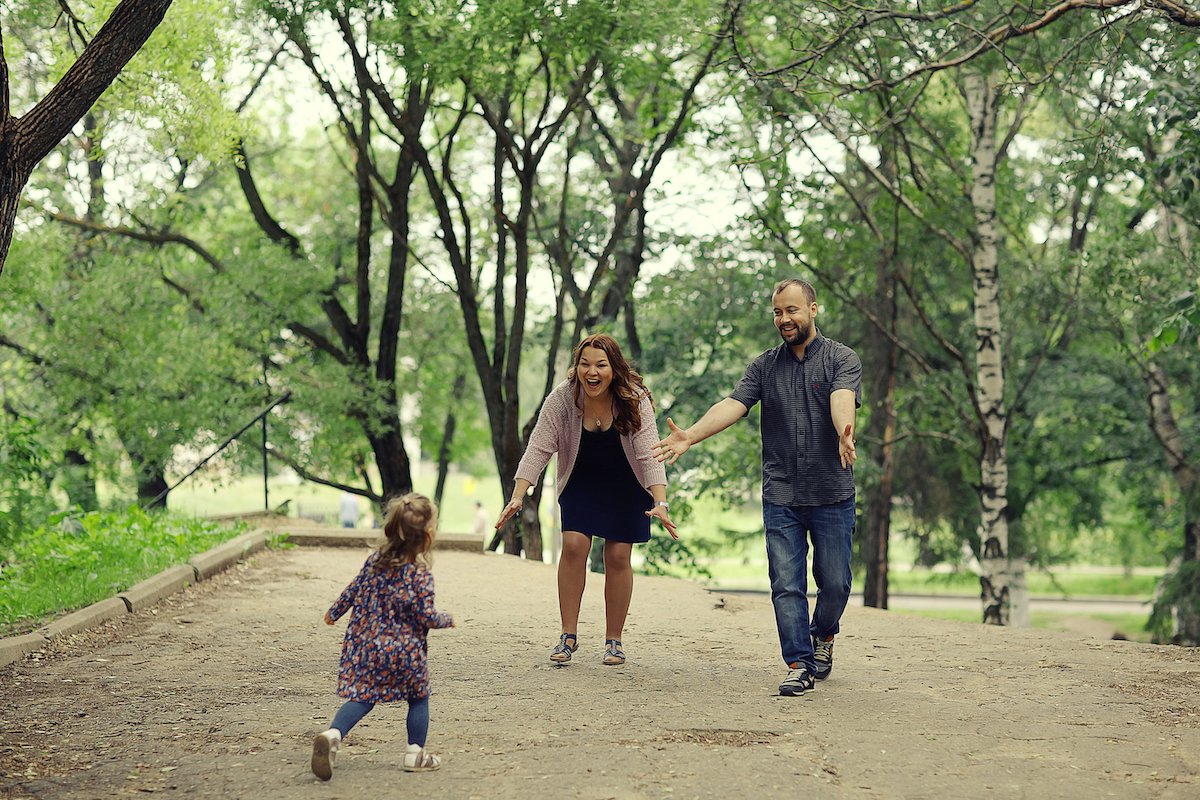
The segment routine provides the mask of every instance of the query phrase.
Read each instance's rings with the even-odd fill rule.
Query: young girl
[[[334,760],[342,739],[378,702],[407,701],[408,745],[402,766],[408,771],[434,770],[440,766],[440,758],[425,752],[429,718],[426,632],[431,628],[455,627],[451,615],[435,611],[433,578],[429,566],[437,515],[433,503],[423,495],[411,493],[389,502],[385,514],[385,542],[369,557],[359,573],[324,615],[326,624],[331,625],[348,610],[354,609],[345,636],[339,668],[338,695],[347,699],[326,731],[314,738],[311,766],[315,775],[322,780],[331,779]]]

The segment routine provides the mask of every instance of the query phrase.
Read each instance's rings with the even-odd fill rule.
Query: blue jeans
[[[851,497],[842,502],[821,506],[784,506],[762,501],[771,591],[783,659],[789,665],[804,665],[812,672],[815,668],[812,636],[825,637],[838,634],[840,618],[848,602],[851,589],[851,549],[856,520],[855,498]],[[813,574],[817,589],[817,599],[810,623],[807,589],[807,558],[810,535],[813,549]]]
[[[429,722],[429,697],[409,701],[406,723],[409,744],[417,744],[424,747],[427,739]],[[337,730],[343,739],[355,725],[373,709],[374,703],[350,700],[343,704],[339,709],[329,727]]]

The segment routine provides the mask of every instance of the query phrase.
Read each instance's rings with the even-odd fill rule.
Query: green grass
[[[1150,597],[1153,593],[1159,576],[1148,574],[1135,574],[1128,576],[1118,573],[1066,570],[1061,572],[1027,572],[1026,579],[1030,595],[1040,597],[1121,596]],[[973,574],[963,572],[940,574],[927,570],[898,570],[889,570],[889,590],[899,593],[948,595],[979,594],[979,578]]]
[[[1098,596],[1150,598],[1160,577],[1152,574],[1135,574],[1130,576],[1104,571],[1089,571],[1085,568],[1078,567],[1049,575],[1042,572],[1027,573],[1027,582],[1031,596],[1053,598],[1094,597]],[[911,570],[892,568],[889,572],[889,592],[897,594],[922,594],[944,596],[978,596],[980,589],[978,576],[965,572],[943,573],[925,569]],[[765,555],[750,556],[701,559],[712,575],[711,585],[724,588],[767,590],[768,584]],[[861,583],[862,575],[855,575],[856,583]]]
[[[3,569],[0,573],[0,636],[30,631],[44,620],[61,612],[75,610],[116,594],[170,566],[183,563],[188,559],[244,532],[244,526],[223,526],[193,518],[146,512],[134,507],[123,511],[89,513],[69,520],[66,524],[51,524],[30,533],[20,540],[0,548]]]
[[[1147,615],[1143,613],[1094,614],[1051,612],[1031,612],[1030,621],[1032,628],[1070,632],[1087,632],[1103,636],[1119,633],[1132,641],[1146,643],[1151,642],[1151,634],[1146,629]],[[981,612],[977,610],[959,609],[893,609],[892,613],[901,613],[920,617],[976,623],[981,621]]]

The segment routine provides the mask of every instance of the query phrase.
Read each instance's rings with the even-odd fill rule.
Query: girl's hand
[[[500,528],[506,523],[518,512],[523,508],[523,502],[521,499],[511,499],[503,509],[498,520],[495,525],[496,530]]]
[[[657,504],[655,507],[645,512],[646,516],[652,518],[657,518],[673,539],[678,540],[679,538],[676,526],[671,519],[667,508]]]
[[[324,620],[325,624],[331,626],[335,624],[334,620],[331,618],[330,613],[326,611],[324,616]]]

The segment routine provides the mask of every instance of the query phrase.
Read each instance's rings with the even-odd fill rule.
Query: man
[[[778,689],[781,695],[796,696],[814,688],[814,679],[826,679],[832,671],[834,638],[849,597],[851,585],[850,556],[856,514],[852,465],[856,459],[854,436],[856,408],[861,404],[861,361],[851,348],[822,336],[814,324],[818,311],[814,287],[801,279],[780,280],[772,292],[774,323],[784,342],[753,360],[731,395],[712,406],[699,421],[684,431],[668,419],[671,433],[654,447],[655,456],[672,464],[693,445],[731,426],[757,402],[762,402],[761,423],[763,483],[763,512],[772,598],[783,657],[790,670]],[[810,622],[807,594],[807,556],[810,535],[813,549],[813,573],[819,594]]]
[[[487,534],[492,526],[491,525],[492,520],[481,501],[475,501],[476,509],[473,524],[473,533],[482,540],[486,539]]]
[[[339,517],[343,528],[356,528],[359,516],[359,505],[357,497],[353,494],[345,491],[341,496],[339,506]]]

